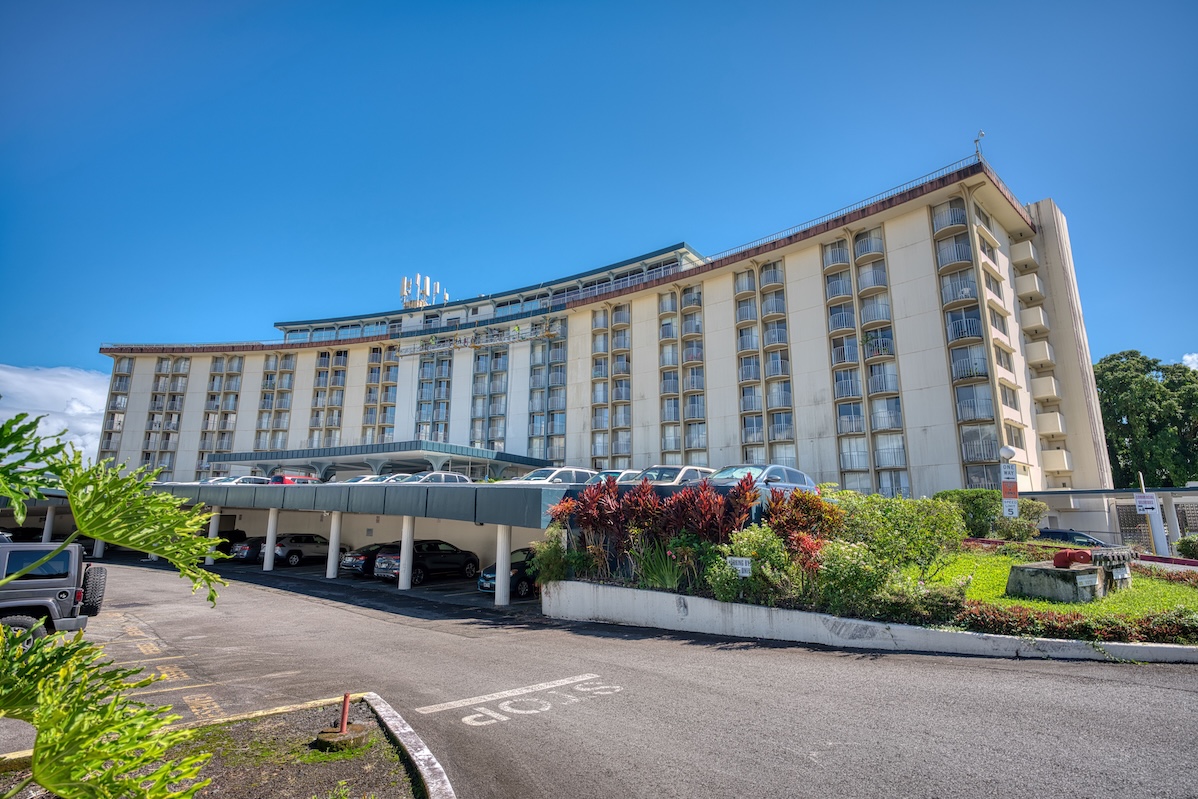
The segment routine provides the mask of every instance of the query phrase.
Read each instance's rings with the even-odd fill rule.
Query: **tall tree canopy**
[[[1130,350],[1103,357],[1094,368],[1115,487],[1138,487],[1137,471],[1142,471],[1147,486],[1184,486],[1188,480],[1198,480],[1198,372],[1183,364],[1164,364],[1135,350]]]

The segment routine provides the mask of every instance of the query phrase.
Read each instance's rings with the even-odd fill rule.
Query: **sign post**
[[[1016,464],[1005,462],[1000,465],[1000,471],[1002,494],[1002,508],[1004,517],[1017,518],[1019,514],[1018,503],[1018,490]]]
[[[1170,551],[1162,517],[1159,499],[1156,494],[1147,492],[1145,487],[1142,473],[1140,473],[1141,492],[1134,495],[1137,513],[1147,517],[1153,548],[1153,554],[1168,556]]]

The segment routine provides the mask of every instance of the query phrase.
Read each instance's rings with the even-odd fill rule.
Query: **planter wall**
[[[573,581],[550,583],[541,594],[544,615],[557,619],[610,623],[684,632],[806,643],[841,648],[1018,658],[1198,663],[1198,648],[1165,644],[1103,643],[1037,638],[1022,638],[855,620],[823,614],[771,608],[659,592]]]

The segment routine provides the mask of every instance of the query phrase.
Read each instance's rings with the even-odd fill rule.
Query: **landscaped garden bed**
[[[1058,549],[1032,541],[1044,505],[1023,500],[1019,519],[987,518],[987,507],[998,507],[997,492],[955,491],[934,499],[906,500],[829,490],[822,495],[773,492],[762,508],[750,479],[723,496],[705,484],[661,499],[647,484],[620,493],[614,483],[596,485],[552,508],[554,524],[546,541],[537,545],[538,582],[548,585],[552,604],[553,582],[569,579],[708,598],[721,602],[806,611],[848,619],[1024,637],[1198,645],[1198,578],[1137,567],[1132,587],[1091,603],[1065,603],[1006,596],[1007,577],[1013,564],[1049,558]],[[1010,540],[997,548],[966,545],[967,533],[1004,535]],[[748,576],[740,576],[728,558],[743,558],[751,565]],[[681,601],[676,607],[684,616],[690,608]],[[758,523],[748,524],[758,508]],[[766,627],[781,623],[771,616]]]

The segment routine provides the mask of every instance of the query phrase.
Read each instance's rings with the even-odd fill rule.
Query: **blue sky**
[[[1093,358],[1131,347],[1170,362],[1198,349],[1192,323],[1196,279],[1189,263],[1195,152],[1198,6],[1192,3],[869,3],[844,6],[789,3],[507,3],[155,2],[10,2],[0,5],[0,269],[6,290],[3,362],[21,369],[109,370],[100,342],[187,342],[277,338],[272,322],[395,309],[402,276],[431,273],[456,299],[574,273],[685,240],[704,253],[722,250],[834,210],[968,155],[979,128],[987,158],[1024,203],[1052,196],[1068,215]]]

